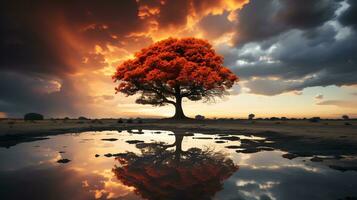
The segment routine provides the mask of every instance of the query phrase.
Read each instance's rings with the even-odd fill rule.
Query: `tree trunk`
[[[175,133],[175,147],[176,145],[175,154],[175,159],[177,164],[179,164],[182,152],[183,152],[182,149],[182,145],[183,137],[185,136],[178,134]]]
[[[187,119],[187,118],[184,114],[182,107],[182,97],[176,97],[175,112],[175,116],[174,114],[173,119]]]

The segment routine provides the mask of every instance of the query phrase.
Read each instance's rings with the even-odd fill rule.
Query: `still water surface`
[[[89,132],[49,136],[49,139],[23,143],[7,148],[0,148],[0,199],[126,199],[130,200],[139,199],[200,199],[235,200],[271,200],[276,199],[307,200],[352,199],[357,193],[357,173],[353,171],[342,172],[327,167],[320,163],[315,163],[299,158],[291,160],[281,157],[286,152],[262,147],[259,151],[244,150],[240,140],[254,142],[267,143],[272,142],[260,137],[237,135],[239,138],[228,135],[206,135],[198,133],[176,133],[169,131],[147,130],[115,131]]]

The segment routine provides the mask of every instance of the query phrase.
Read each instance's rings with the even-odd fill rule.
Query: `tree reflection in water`
[[[120,181],[125,185],[134,187],[136,193],[147,199],[201,199],[210,199],[214,194],[222,189],[223,181],[230,177],[238,168],[231,159],[227,158],[224,154],[207,149],[191,148],[186,151],[182,151],[182,142],[184,134],[175,133],[175,144],[155,143],[140,143],[135,146],[141,150],[141,155],[130,152],[117,155],[116,159],[119,163],[112,170]],[[175,147],[175,149],[169,150],[170,147]]]

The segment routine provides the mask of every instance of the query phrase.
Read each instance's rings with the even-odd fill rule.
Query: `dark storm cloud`
[[[254,0],[245,6],[238,13],[237,33],[235,39],[237,44],[235,48],[222,47],[218,48],[225,56],[226,65],[230,66],[245,82],[245,86],[249,88],[252,93],[267,95],[275,95],[286,92],[300,90],[307,87],[335,85],[339,86],[357,84],[357,34],[355,30],[348,30],[344,25],[339,23],[346,15],[351,16],[352,4],[338,16],[338,10],[344,1],[323,0],[319,1],[263,0]]]
[[[270,37],[275,36],[287,30],[296,28],[299,29],[307,29],[317,27],[335,16],[335,11],[338,7],[338,4],[333,0],[314,0],[316,1],[304,0],[297,1],[295,0],[252,0],[249,4],[245,5],[242,10],[239,10],[238,14],[237,33],[235,39],[235,43],[239,45],[249,42],[260,41],[268,39]]]
[[[351,26],[355,29],[357,29],[357,1],[353,0],[347,0],[348,5],[349,3],[349,8],[339,17],[339,21],[344,25]]]
[[[138,6],[136,2],[132,0],[120,0],[122,1],[111,0],[104,3],[101,1],[77,1],[64,4],[61,13],[62,15],[73,29],[76,29],[84,36],[91,41],[102,43],[108,42],[115,43],[124,38],[128,34],[137,31],[143,31],[145,27],[145,23],[138,18]]]
[[[201,14],[207,9],[214,7],[222,3],[221,1],[195,1],[191,0],[179,1],[165,1],[165,4],[160,1],[139,1],[139,3],[133,0],[109,1],[104,2],[98,1],[35,1],[31,2],[18,0],[12,1],[1,1],[1,8],[0,18],[1,22],[0,45],[1,58],[0,65],[0,69],[7,69],[38,73],[53,74],[72,73],[77,70],[72,61],[80,62],[84,56],[101,58],[96,55],[92,55],[88,56],[88,52],[81,52],[92,48],[97,44],[105,49],[107,44],[118,46],[122,46],[122,43],[128,42],[132,43],[131,37],[127,37],[132,33],[145,32],[148,28],[148,21],[142,20],[138,15],[140,5],[144,5],[155,8],[156,6],[160,11],[156,17],[160,27],[164,28],[170,26],[176,27],[186,24],[188,15],[197,14]],[[136,40],[144,40],[141,38],[136,38]],[[103,65],[98,65],[99,69]]]
[[[39,112],[45,114],[46,117],[56,115],[74,115],[78,110],[73,106],[73,102],[85,101],[80,97],[78,93],[72,93],[73,89],[70,81],[66,80],[62,81],[62,86],[61,90],[46,91],[46,86],[52,85],[46,77],[30,76],[13,72],[6,72],[2,71],[0,75],[0,99],[4,102],[4,106],[0,104],[0,110],[9,113],[14,116],[20,116],[27,112]]]
[[[145,29],[146,24],[137,17],[138,7],[137,2],[130,0],[101,2],[97,1],[18,1],[1,1],[0,5],[1,9],[0,18],[1,23],[0,42],[0,52],[1,56],[0,65],[0,93],[0,111],[12,116],[20,116],[25,112],[40,112],[47,115],[65,115],[76,116],[89,103],[93,101],[87,94],[76,87],[75,79],[69,76],[84,70],[94,70],[107,66],[102,53],[94,52],[94,46],[99,45],[105,49],[107,44],[118,46],[126,36],[133,32]],[[57,91],[48,87],[57,87],[55,80],[61,85]]]
[[[1,45],[0,43],[1,58],[0,65],[1,69],[16,69],[34,72],[59,74],[60,72],[71,73],[76,69],[74,65],[66,61],[71,60],[81,61],[83,51],[79,52],[80,48],[88,49],[92,48],[94,44],[116,43],[121,38],[134,31],[140,30],[143,26],[137,16],[137,6],[135,1],[108,1],[104,4],[97,1],[80,1],[72,2],[68,1],[48,2],[6,1],[2,1],[1,8]],[[82,41],[82,44],[68,44],[65,40]],[[69,38],[70,33],[75,38]]]
[[[279,10],[276,15],[276,20],[286,25],[291,27],[303,29],[312,28],[321,25],[335,16],[335,10],[339,7],[337,2],[333,0],[313,0],[315,1],[307,0],[298,0],[300,1],[292,0],[280,0],[281,8],[280,6]]]
[[[211,14],[204,17],[198,24],[198,25],[203,31],[206,37],[206,38],[213,39],[217,38],[221,36],[225,33],[230,32],[233,30],[234,23],[228,20],[228,17],[229,13],[227,12],[222,13],[224,14],[215,15]]]
[[[239,11],[237,30],[240,31],[236,33],[235,40],[234,42],[237,44],[242,44],[253,41],[258,41],[262,40],[279,33],[284,30],[284,26],[281,24],[273,24],[274,12],[275,14],[277,9],[274,4],[273,0],[253,0],[248,4],[244,6],[242,10]]]
[[[1,6],[1,15],[0,52],[1,56],[0,69],[4,69],[19,70],[46,73],[57,73],[65,71],[71,71],[70,66],[66,65],[63,59],[60,55],[59,49],[55,47],[55,42],[58,38],[54,35],[54,31],[50,25],[48,20],[44,18],[40,19],[40,9],[31,3],[21,2],[10,2],[2,1]]]
[[[161,28],[165,28],[171,26],[181,26],[186,24],[187,20],[187,16],[189,12],[190,4],[188,0],[185,0],[181,1],[166,1],[165,4],[161,5],[160,10],[159,18],[158,19],[159,25]]]

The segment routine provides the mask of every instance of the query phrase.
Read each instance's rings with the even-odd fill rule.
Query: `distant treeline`
[[[134,118],[93,118],[93,119],[83,116],[76,118],[65,117],[59,118],[45,118],[42,114],[36,113],[26,113],[23,118],[0,118],[0,120],[23,120],[27,121],[42,120],[46,119],[49,120],[90,120],[90,121],[97,120],[117,120],[119,124],[120,123],[124,123],[125,122],[130,123],[134,121],[138,121],[139,123],[144,120],[147,121],[161,119],[159,118],[138,118],[140,117]],[[348,115],[342,115],[341,118],[323,118],[317,117],[305,118],[297,118],[291,117],[293,118],[285,117],[268,117],[264,118],[260,117],[256,118],[254,114],[250,114],[249,113],[248,118],[216,118],[217,117],[211,118],[206,118],[205,116],[201,115],[196,115],[194,119],[199,120],[224,120],[222,121],[231,120],[251,120],[272,121],[276,121],[281,120],[279,121],[298,120],[307,120],[313,122],[317,122],[321,120],[330,120],[334,121],[347,120],[357,120],[357,118],[351,118],[350,119]]]

